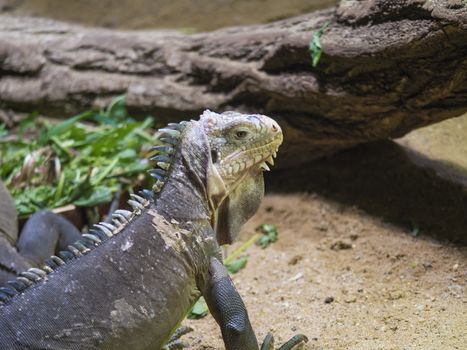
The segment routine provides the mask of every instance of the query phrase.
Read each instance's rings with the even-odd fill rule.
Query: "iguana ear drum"
[[[239,234],[241,227],[252,217],[259,207],[264,195],[264,181],[262,173],[260,171],[255,175],[249,176],[237,186],[221,204],[216,213],[216,236],[217,240],[220,245],[226,244],[230,244],[236,240]]]

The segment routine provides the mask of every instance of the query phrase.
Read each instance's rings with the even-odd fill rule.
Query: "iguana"
[[[152,191],[147,190],[129,200],[132,211],[120,210],[114,211],[112,223],[98,223],[77,242],[70,245],[67,250],[46,260],[42,267],[29,269],[0,290],[0,345],[6,349],[160,349],[180,323],[194,302],[202,294],[221,330],[226,349],[250,350],[259,348],[244,305],[222,262],[220,245],[233,243],[242,225],[256,212],[264,193],[262,170],[269,170],[266,162],[272,163],[283,137],[279,124],[266,116],[226,112],[219,114],[205,110],[199,120],[171,124],[160,130],[159,140],[164,144],[153,147],[158,154],[152,158],[158,166],[149,172],[157,179]],[[291,349],[307,340],[305,336],[297,335],[279,349]],[[261,349],[272,349],[272,336],[268,335]]]

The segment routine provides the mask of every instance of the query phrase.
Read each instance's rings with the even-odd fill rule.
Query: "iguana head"
[[[210,159],[207,180],[207,193],[213,214],[213,220],[219,244],[231,243],[237,236],[242,225],[257,211],[264,194],[264,185],[262,172],[269,169],[267,163],[274,164],[274,158],[283,139],[282,131],[278,124],[270,118],[263,115],[226,112],[219,114],[207,111],[200,118],[209,144],[210,152]]]
[[[207,201],[206,207],[211,215],[211,220],[219,245],[233,242],[238,234],[242,225],[257,211],[264,194],[264,185],[262,172],[269,169],[266,162],[271,164],[283,139],[282,131],[275,121],[263,115],[226,112],[220,114],[205,110],[198,121],[182,122],[178,124],[170,124],[160,131],[159,139],[167,145],[154,147],[161,153],[153,158],[161,169],[154,169],[149,172],[159,180],[155,187],[156,193],[162,189],[159,197],[170,206],[170,215],[192,220],[200,218],[201,212],[196,204]],[[169,203],[179,203],[175,207]]]

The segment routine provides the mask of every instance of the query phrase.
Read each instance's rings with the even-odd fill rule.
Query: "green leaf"
[[[60,123],[50,126],[47,130],[47,132],[44,139],[40,141],[45,142],[49,139],[54,136],[58,136],[62,135],[67,131],[74,126],[75,123],[79,121],[91,117],[94,112],[91,110],[75,116],[68,119]]]
[[[200,297],[198,300],[193,306],[189,313],[188,312],[187,318],[192,319],[199,319],[205,316],[209,313],[209,310],[204,298]]]
[[[323,33],[330,23],[330,21],[327,21],[319,30],[313,33],[312,40],[310,41],[309,48],[312,60],[312,67],[316,67],[320,59],[322,53],[322,49],[320,41],[320,39]]]
[[[112,201],[112,192],[109,187],[101,186],[91,188],[87,191],[78,199],[72,203],[78,206],[93,206],[101,203],[108,202]]]
[[[21,120],[20,124],[19,125],[19,134],[22,135],[28,129],[29,129],[35,125],[36,117],[37,117],[37,113],[32,113],[25,118],[26,119]]]
[[[8,135],[8,130],[6,128],[6,124],[2,123],[0,123],[0,138],[3,137],[4,137]]]
[[[248,258],[246,257],[240,257],[228,263],[225,263],[225,266],[229,273],[234,274],[236,273],[245,267],[247,263]]]
[[[126,118],[128,118],[128,116],[125,104],[125,96],[123,95],[116,98],[111,102],[106,110],[104,115],[109,118],[115,120],[122,120]]]
[[[276,242],[278,239],[278,235],[277,226],[273,224],[262,224],[256,228],[256,231],[262,234],[263,235],[257,239],[256,244],[260,246],[264,249],[272,243]]]

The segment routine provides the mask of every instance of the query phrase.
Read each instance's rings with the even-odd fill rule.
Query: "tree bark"
[[[366,1],[343,1],[334,8],[268,24],[231,28],[203,34],[187,35],[173,31],[117,31],[84,27],[42,19],[0,16],[0,118],[5,120],[17,114],[35,111],[47,116],[64,117],[97,106],[102,106],[115,96],[126,94],[127,105],[133,113],[154,115],[161,123],[170,120],[194,118],[204,109],[220,111],[231,109],[266,114],[276,118],[284,128],[285,143],[280,154],[282,166],[294,165],[363,142],[400,136],[412,129],[465,113],[467,108],[467,11],[465,2],[454,0],[424,1],[420,0]],[[329,22],[321,37],[322,55],[317,67],[312,67],[308,46],[314,33]]]

